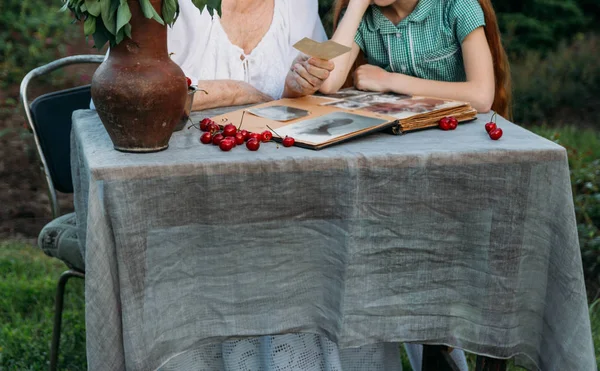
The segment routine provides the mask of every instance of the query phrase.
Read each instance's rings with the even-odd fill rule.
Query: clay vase
[[[154,20],[145,18],[138,0],[128,1],[132,16],[130,21],[132,28],[131,40],[127,37],[120,43],[110,49],[109,56],[97,69],[92,80],[91,93],[97,112],[111,139],[116,150],[127,152],[153,152],[166,149],[175,126],[182,117],[187,97],[187,85],[184,73],[169,57],[167,49],[167,28]],[[161,0],[149,0],[156,11],[161,14]]]

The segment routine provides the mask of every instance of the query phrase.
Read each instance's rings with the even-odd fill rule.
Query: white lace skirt
[[[323,336],[312,334],[286,334],[284,335],[268,336],[226,341],[220,344],[212,344],[174,356],[158,370],[165,371],[351,371],[395,371],[402,370],[399,343],[384,343],[339,350],[337,345]],[[413,344],[405,346],[413,369],[421,370],[421,362],[422,346]],[[455,350],[451,354],[461,370],[467,370],[466,360],[463,351]]]

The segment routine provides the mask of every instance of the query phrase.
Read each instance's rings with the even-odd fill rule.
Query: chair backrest
[[[73,189],[70,162],[70,143],[71,117],[74,110],[81,109],[86,109],[90,107],[91,93],[90,85],[79,87],[46,94],[35,99],[30,105],[32,120],[35,126],[41,149],[46,161],[51,179],[56,190],[65,193],[72,193]]]
[[[30,82],[33,78],[47,74],[55,70],[72,64],[89,63],[102,63],[104,56],[100,55],[83,55],[67,57],[60,59],[30,71],[21,82],[21,99],[28,123],[34,135],[37,150],[40,158],[48,185],[53,217],[59,216],[60,212],[56,196],[56,191],[67,193],[73,193],[72,178],[70,164],[70,142],[71,120],[72,113],[76,110],[89,108],[91,97],[89,85],[46,94],[39,97],[29,104],[27,97],[27,89]]]

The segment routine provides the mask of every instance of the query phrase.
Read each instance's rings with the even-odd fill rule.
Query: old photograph
[[[382,124],[388,121],[380,119],[362,116],[344,112],[335,112],[312,119],[305,120],[282,127],[277,130],[279,135],[283,137],[288,136],[294,137],[298,141],[302,141],[316,144],[320,144],[345,135]]]

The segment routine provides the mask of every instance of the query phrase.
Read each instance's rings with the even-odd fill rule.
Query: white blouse
[[[327,37],[319,17],[317,0],[274,0],[274,13],[270,27],[262,39],[250,54],[246,55],[240,46],[232,44],[220,23],[220,19],[216,13],[212,19],[206,8],[202,13],[194,6],[191,0],[179,0],[180,14],[173,27],[168,29],[168,50],[174,60],[195,85],[200,80],[230,79],[247,82],[262,92],[276,99],[282,97],[286,76],[298,51],[291,46],[304,37],[309,37],[318,41],[325,41]]]

